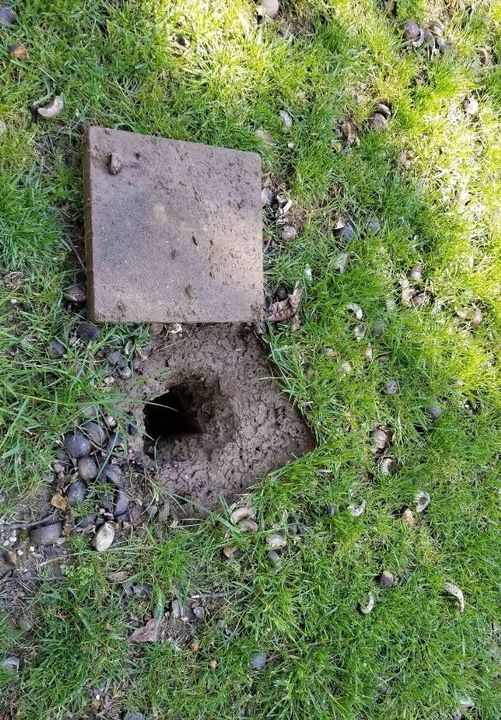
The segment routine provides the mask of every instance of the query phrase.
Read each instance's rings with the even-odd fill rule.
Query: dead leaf
[[[122,570],[120,571],[112,572],[107,575],[107,579],[111,582],[120,583],[124,582],[128,579],[129,575],[128,571]]]
[[[302,291],[298,283],[296,283],[292,292],[283,300],[272,303],[268,311],[268,321],[273,322],[283,322],[294,317],[299,307],[302,296]]]
[[[445,582],[444,587],[445,592],[455,598],[457,602],[459,610],[462,614],[465,608],[465,601],[464,596],[462,590],[458,586],[453,583]]]
[[[66,510],[68,506],[68,503],[67,498],[58,493],[55,493],[51,499],[51,505],[56,508],[60,510]]]
[[[160,632],[160,621],[154,618],[150,619],[144,627],[136,629],[129,638],[130,643],[143,643],[150,642],[154,643],[158,641]]]

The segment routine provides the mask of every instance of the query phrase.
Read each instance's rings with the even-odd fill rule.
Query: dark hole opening
[[[203,434],[206,424],[212,413],[208,410],[205,395],[206,391],[201,381],[174,386],[165,393],[145,405],[144,414],[146,434],[155,442],[159,440],[167,440],[182,436]]]

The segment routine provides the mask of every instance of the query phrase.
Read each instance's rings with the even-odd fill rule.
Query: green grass
[[[273,328],[268,346],[282,383],[311,422],[320,442],[316,452],[265,479],[253,493],[261,530],[253,536],[234,536],[242,555],[229,563],[220,556],[228,528],[223,512],[190,529],[153,526],[149,534],[97,556],[75,540],[71,566],[62,582],[42,584],[29,611],[34,626],[23,635],[2,618],[0,648],[23,653],[25,662],[17,679],[0,678],[0,704],[23,720],[93,717],[90,702],[97,691],[107,700],[96,717],[113,717],[128,709],[141,709],[147,718],[218,718],[441,720],[451,717],[462,695],[473,697],[476,709],[463,709],[463,718],[497,719],[495,620],[497,611],[499,394],[493,355],[499,346],[499,112],[501,84],[498,68],[477,62],[481,47],[500,53],[498,2],[449,3],[405,0],[394,18],[375,0],[283,2],[295,39],[283,39],[275,22],[256,28],[252,0],[225,2],[33,0],[15,3],[20,22],[14,29],[0,29],[1,117],[8,129],[0,139],[0,260],[3,271],[22,271],[25,282],[15,291],[0,286],[0,338],[1,510],[6,513],[35,497],[53,458],[53,443],[91,401],[112,406],[115,398],[103,389],[105,370],[95,356],[99,349],[146,342],[147,328],[108,327],[88,348],[75,339],[76,316],[62,304],[62,290],[75,279],[82,280],[82,225],[81,128],[90,123],[261,152],[265,169],[290,194],[301,230],[297,239],[273,253],[266,271],[271,288],[279,281],[304,285],[300,330]],[[226,601],[202,624],[199,654],[164,643],[137,648],[126,639],[155,608],[167,605],[173,595],[219,588]],[[399,22],[411,18],[424,22],[441,16],[453,48],[441,59],[403,52]],[[397,472],[390,477],[380,473],[370,449],[370,432],[376,423],[392,428]],[[423,308],[401,306],[399,281],[417,261],[423,263],[423,286],[432,300]],[[264,538],[272,527],[287,534],[290,517],[306,526],[298,542],[291,537],[278,571],[268,561]],[[336,215],[348,211],[357,229],[344,275],[332,270],[341,246],[332,233]],[[151,601],[128,597],[106,579],[111,570],[124,569],[155,587]],[[432,504],[410,529],[398,517],[420,489],[431,493]],[[368,132],[363,124],[381,98],[391,103],[393,115],[386,133]],[[66,110],[53,122],[34,122],[31,107],[63,93]],[[340,147],[333,128],[349,114],[360,128],[359,144]],[[347,302],[361,304],[367,333],[360,343],[354,337]],[[443,593],[444,581],[456,582],[466,594],[464,614]],[[484,321],[475,328],[457,318],[457,310],[481,307]],[[373,580],[384,567],[398,576],[398,586],[383,592]],[[69,348],[63,360],[50,360],[45,347],[56,336]],[[7,47],[21,40],[30,46],[28,61],[10,60]],[[263,672],[250,672],[248,658],[261,649],[271,658]],[[465,115],[461,102],[472,92],[479,100],[479,116]],[[376,594],[376,606],[368,617],[356,612],[370,590]],[[403,171],[397,159],[409,147],[415,156],[411,170]],[[353,519],[346,506],[365,498],[367,512]],[[382,222],[380,234],[368,235],[363,228],[373,214]],[[388,379],[398,379],[401,392],[389,397],[381,391]],[[427,418],[426,407],[439,403],[444,413],[434,424]],[[176,35],[190,39],[188,49],[177,54],[171,43]],[[290,131],[281,127],[279,109],[286,109],[295,120]],[[277,142],[266,147],[254,133],[262,126]],[[350,362],[352,373],[342,375],[340,362]],[[264,235],[277,235],[268,221]],[[374,360],[363,353],[370,342]]]

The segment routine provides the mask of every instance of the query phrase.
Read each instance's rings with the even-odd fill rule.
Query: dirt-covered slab
[[[261,162],[258,154],[107,129],[92,127],[88,132],[84,167],[89,316],[97,322],[234,322],[255,320],[260,313],[263,295],[262,230],[261,213]]]
[[[193,327],[183,338],[162,342],[144,363],[142,382],[136,386],[130,407],[141,431],[133,440],[137,451],[142,450],[156,462],[160,484],[165,493],[183,496],[205,507],[215,506],[221,495],[229,501],[269,472],[312,450],[316,445],[311,431],[272,376],[273,372],[266,360],[264,349],[252,330],[244,325],[226,324]]]

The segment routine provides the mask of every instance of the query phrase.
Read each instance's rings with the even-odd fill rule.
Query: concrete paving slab
[[[260,317],[263,295],[262,228],[261,219],[261,163],[258,154],[95,127],[88,130],[84,168],[89,317],[98,322],[179,322],[184,323],[249,321]]]

